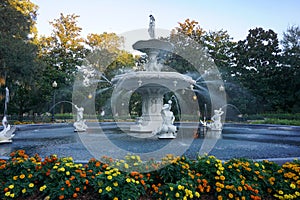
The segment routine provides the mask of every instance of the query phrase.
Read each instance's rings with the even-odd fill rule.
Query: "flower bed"
[[[100,160],[92,159],[85,165],[76,163],[70,158],[58,158],[55,154],[43,159],[36,155],[30,158],[22,149],[11,153],[10,160],[0,160],[0,199],[89,199],[160,199],[255,199],[300,199],[300,164],[298,160],[286,163],[281,166],[269,161],[256,162],[246,159],[232,159],[224,163],[212,156],[203,156],[194,161],[184,157],[176,157],[172,155],[166,155],[161,162],[150,161],[142,162],[138,156],[128,155],[122,160],[115,160],[105,157]]]

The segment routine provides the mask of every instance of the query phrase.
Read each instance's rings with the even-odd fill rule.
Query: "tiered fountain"
[[[164,95],[169,92],[174,92],[179,90],[192,89],[195,82],[191,77],[175,72],[170,72],[162,71],[163,64],[158,63],[158,54],[162,51],[172,52],[173,46],[171,43],[156,39],[155,40],[154,17],[150,14],[150,22],[148,31],[150,36],[150,40],[141,40],[132,45],[134,49],[147,54],[149,62],[144,66],[146,71],[140,71],[128,73],[116,76],[112,81],[118,92],[114,92],[114,99],[111,101],[115,101],[120,98],[122,93],[121,90],[132,92],[136,92],[142,96],[142,116],[139,117],[136,124],[130,126],[130,133],[138,133],[134,136],[141,137],[148,137],[152,135],[160,134],[162,132],[163,120],[162,116],[163,100]],[[162,138],[175,138],[174,128],[168,128],[169,131],[166,131],[158,137]]]

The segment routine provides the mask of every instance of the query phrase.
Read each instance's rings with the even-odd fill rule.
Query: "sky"
[[[184,22],[187,18],[199,22],[200,27],[207,31],[211,31],[226,30],[234,41],[245,40],[249,30],[257,27],[261,27],[266,30],[271,29],[277,33],[280,40],[287,28],[294,25],[300,26],[300,0],[180,0],[83,0],[30,0],[34,3],[39,6],[37,24],[39,34],[48,36],[51,34],[52,28],[49,22],[60,17],[60,13],[66,14],[74,14],[79,15],[78,24],[82,29],[82,37],[90,33],[94,33],[113,32],[119,34],[138,29],[143,29],[148,28],[149,18],[150,14],[154,15],[156,22],[156,27],[162,29],[171,30],[178,26],[178,22]]]

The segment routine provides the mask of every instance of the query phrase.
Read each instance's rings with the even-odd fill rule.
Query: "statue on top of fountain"
[[[148,31],[149,34],[151,39],[154,39],[155,37],[155,19],[153,15],[148,16],[150,17],[150,19]]]
[[[75,107],[77,111],[76,116],[76,122],[74,124],[75,130],[73,131],[78,132],[82,132],[86,131],[87,127],[87,125],[85,123],[86,120],[83,119],[83,115],[84,109],[83,107],[79,107],[76,105],[73,106]]]

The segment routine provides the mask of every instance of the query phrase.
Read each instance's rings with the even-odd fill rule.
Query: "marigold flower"
[[[102,193],[103,190],[100,188],[98,191],[98,193]]]
[[[31,183],[28,185],[30,188],[34,187],[34,185],[35,184]]]
[[[8,187],[9,189],[13,189],[14,187],[14,185],[9,185]]]
[[[113,184],[116,188],[118,186],[118,182],[114,182]]]
[[[22,192],[23,194],[26,193],[27,190],[25,189],[26,188],[22,189]]]
[[[176,198],[179,198],[180,196],[181,195],[177,192],[175,195]]]
[[[110,180],[112,179],[112,176],[109,175],[108,177],[107,175],[107,179]]]
[[[43,186],[41,186],[39,190],[42,191],[44,191],[45,190],[47,186],[45,185]]]
[[[20,179],[24,179],[25,177],[24,173],[23,175],[22,173],[19,177]]]
[[[108,186],[104,189],[106,189],[106,191],[110,192],[112,189],[110,186]]]
[[[293,189],[297,188],[296,187],[296,185],[292,183],[291,182],[290,187]]]
[[[73,198],[77,198],[78,196],[78,194],[77,193],[73,193],[72,197],[73,195]]]
[[[240,186],[238,186],[238,191],[242,192],[241,191],[244,189]]]
[[[229,193],[228,196],[229,198],[233,198],[233,194],[231,193]]]
[[[60,195],[59,198],[60,200],[64,199],[64,195]]]

